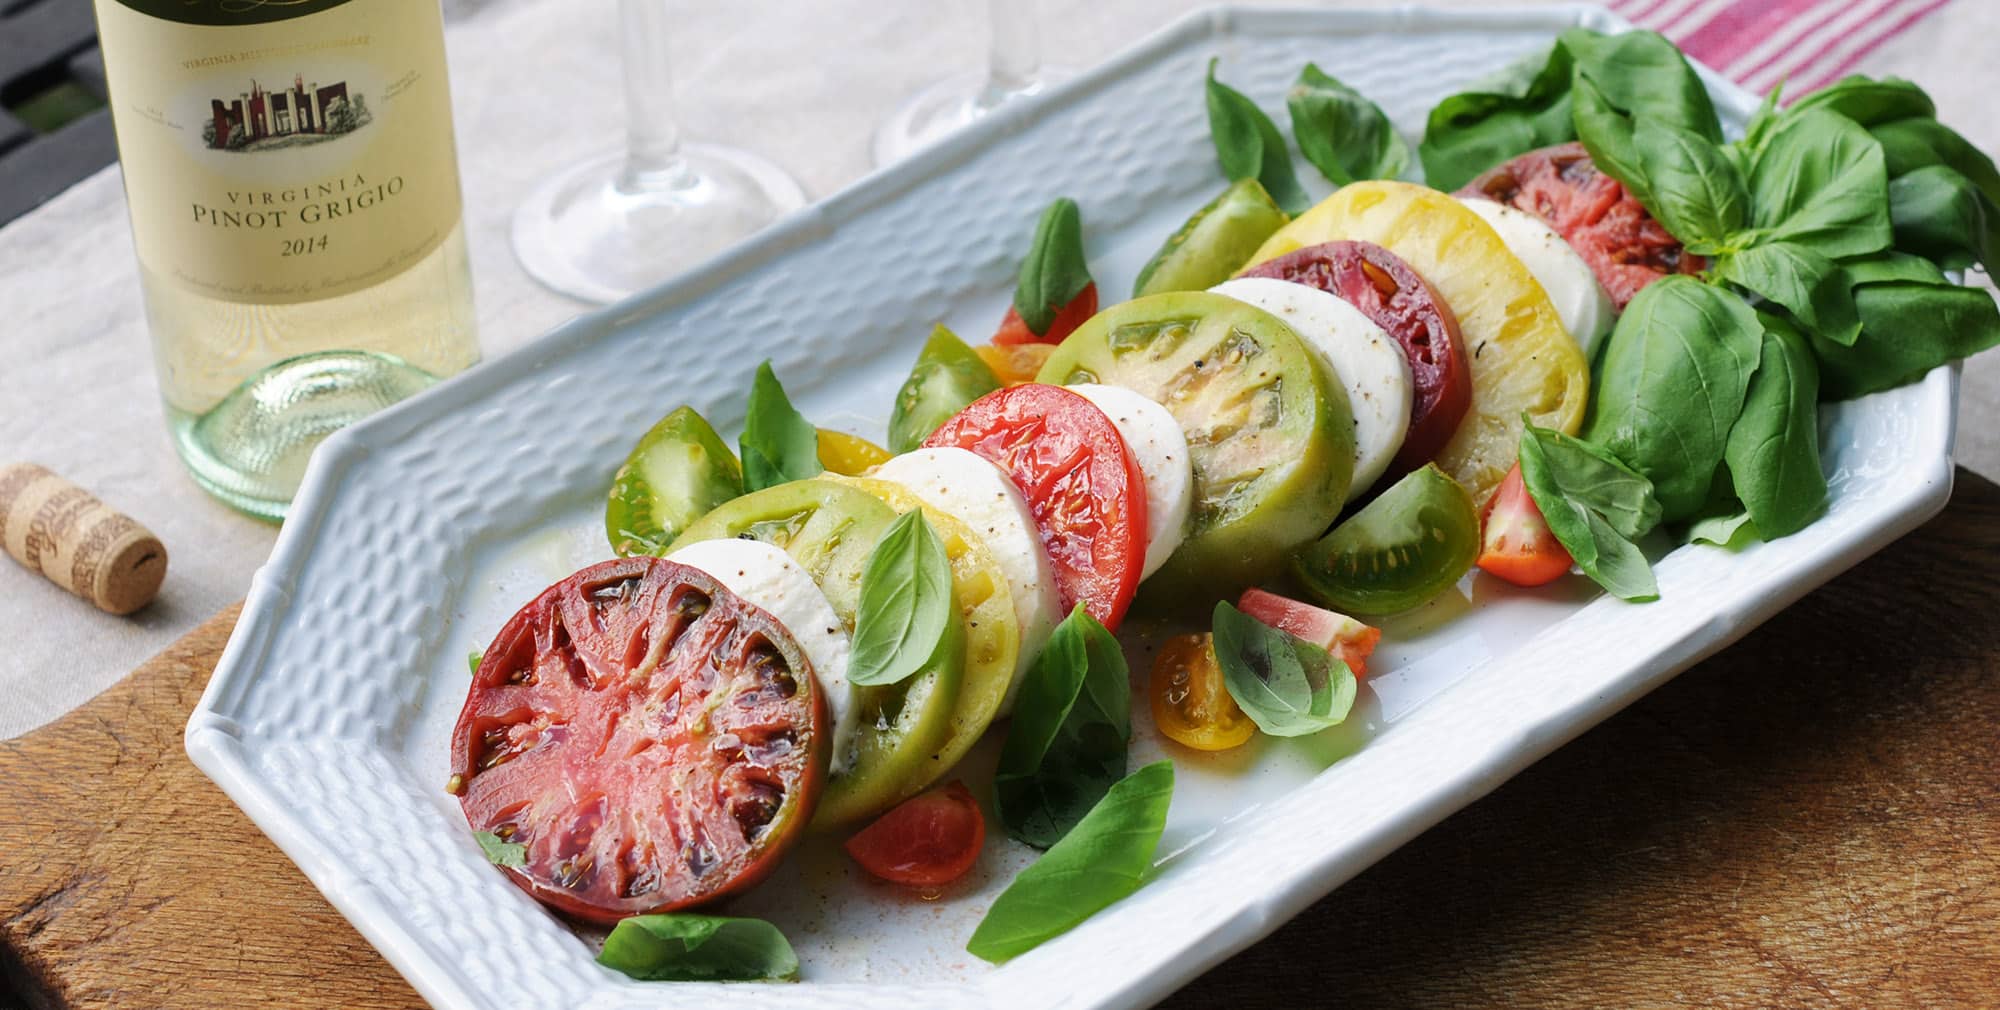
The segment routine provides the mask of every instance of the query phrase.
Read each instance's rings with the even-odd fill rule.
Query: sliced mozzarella
[[[1018,668],[1000,709],[1003,714],[1010,712],[1025,670],[1034,662],[1055,626],[1063,617],[1049,562],[1030,510],[1010,478],[987,460],[969,450],[949,447],[920,449],[893,457],[878,467],[870,476],[902,485],[932,507],[963,522],[989,549],[1011,588],[1021,635]]]
[[[847,680],[851,649],[849,633],[810,573],[781,549],[763,542],[744,539],[721,539],[695,542],[671,552],[669,559],[704,571],[742,599],[772,616],[788,630],[805,654],[833,718],[832,767],[835,772],[845,770],[852,757],[858,728],[852,688]]]
[[[1588,358],[1599,339],[1610,331],[1615,320],[1615,307],[1586,262],[1551,226],[1531,213],[1492,200],[1477,198],[1460,198],[1462,202],[1495,229],[1510,252],[1525,265],[1547,293],[1567,329]]]
[[[1209,290],[1261,308],[1288,324],[1322,359],[1345,388],[1354,419],[1356,460],[1347,500],[1357,498],[1379,479],[1400,449],[1409,426],[1414,387],[1408,360],[1400,345],[1359,309],[1337,296],[1306,285],[1270,278],[1237,278]]]
[[[1147,542],[1141,578],[1147,578],[1160,568],[1184,540],[1192,502],[1192,472],[1188,441],[1179,423],[1165,407],[1133,390],[1098,384],[1079,384],[1067,387],[1091,401],[1110,418],[1132,454],[1142,474],[1147,510]]]

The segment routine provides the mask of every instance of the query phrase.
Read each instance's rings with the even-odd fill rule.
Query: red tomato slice
[[[607,924],[627,916],[679,909],[742,890],[764,878],[809,822],[827,763],[826,718],[808,661],[786,628],[697,569],[652,557],[631,557],[590,566],[551,586],[508,621],[484,654],[451,739],[452,786],[472,829],[524,847],[524,866],[504,868],[518,885],[546,904],[577,918]]]
[[[1388,486],[1397,477],[1429,463],[1445,446],[1468,412],[1472,399],[1472,378],[1456,316],[1434,289],[1401,258],[1373,242],[1342,240],[1304,248],[1250,268],[1243,276],[1271,277],[1303,284],[1337,295],[1359,309],[1400,344],[1411,367],[1414,390],[1409,430],[1394,462],[1376,486]]]
[[[1533,213],[1553,227],[1584,259],[1620,311],[1647,285],[1668,274],[1698,274],[1707,267],[1704,258],[1687,252],[1620,182],[1600,172],[1581,143],[1574,142],[1525,153],[1479,176],[1459,192],[1459,196],[1484,197]]]
[[[1065,612],[1080,602],[1106,629],[1116,629],[1137,589],[1146,547],[1146,502],[1141,471],[1110,418],[1087,399],[1062,387],[1031,383],[996,390],[973,402],[938,428],[923,444],[928,447],[957,447],[972,451],[1004,470],[1024,496],[1051,561],[1055,581]]]
[[[1345,662],[1357,678],[1365,676],[1367,662],[1381,637],[1381,631],[1348,616],[1253,587],[1243,593],[1236,606],[1240,611],[1256,620],[1319,646]]]
[[[998,345],[1010,345],[1032,343],[1058,344],[1085,321],[1096,314],[1098,307],[1098,294],[1096,285],[1093,281],[1057,312],[1047,332],[1038,335],[1029,329],[1016,310],[1011,306],[991,342]]]
[[[1520,467],[1517,461],[1484,507],[1482,514],[1482,552],[1476,563],[1481,569],[1518,586],[1530,587],[1543,585],[1567,573],[1572,565],[1572,557],[1551,531],[1525,486]]]
[[[844,844],[846,851],[869,873],[885,881],[911,886],[938,886],[957,880],[971,869],[981,851],[985,834],[984,816],[976,800],[962,782],[955,781],[944,787],[931,790],[898,804]]]

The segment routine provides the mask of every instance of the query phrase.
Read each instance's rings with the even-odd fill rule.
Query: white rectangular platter
[[[1179,780],[1156,878],[1135,895],[1028,955],[995,969],[962,951],[976,921],[1031,853],[995,833],[970,882],[931,902],[865,883],[830,841],[813,842],[732,911],[777,921],[802,955],[803,983],[751,987],[631,982],[594,964],[595,941],[548,914],[484,862],[445,783],[448,734],[468,686],[464,657],[546,584],[607,554],[601,515],[608,478],[639,434],[669,408],[689,402],[731,433],[756,363],[768,357],[808,417],[879,438],[891,397],[931,324],[941,320],[977,340],[1001,318],[1037,212],[1056,195],[1082,205],[1091,262],[1109,300],[1122,293],[1155,245],[1219,187],[1200,86],[1208,58],[1221,57],[1220,75],[1272,110],[1309,59],[1378,101],[1410,137],[1439,98],[1544,45],[1566,26],[1626,27],[1598,8],[1481,12],[1216,10],[1183,20],[1041,101],[1003,114],[817,205],[694,274],[564,328],[331,438],[315,457],[304,489],[187,730],[188,752],[425,997],[441,1007],[704,1007],[743,997],[762,1007],[1120,1007],[1154,1001],[1269,931],[1388,852],[1933,514],[1948,498],[1956,371],[1822,412],[1822,447],[1833,496],[1829,515],[1801,534],[1740,552],[1685,546],[1659,559],[1660,602],[1633,606],[1603,596],[1578,577],[1553,592],[1520,593],[1474,577],[1420,611],[1391,621],[1349,724],[1308,740],[1264,740],[1218,757],[1167,749],[1136,704],[1133,766],[1171,755]],[[1726,121],[1739,126],[1754,99],[1710,77]],[[1127,635],[1136,686],[1143,686],[1154,636]]]

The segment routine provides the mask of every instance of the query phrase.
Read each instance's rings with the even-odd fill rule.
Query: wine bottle
[[[198,484],[231,506],[267,518],[282,518],[314,446],[332,431],[475,363],[478,351],[438,0],[94,0],[159,386],[174,444]]]

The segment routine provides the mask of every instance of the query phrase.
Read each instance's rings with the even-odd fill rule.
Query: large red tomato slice
[[[973,402],[938,428],[924,443],[928,447],[959,447],[980,455],[1004,470],[1023,494],[1048,555],[1064,610],[1082,602],[1089,614],[1110,630],[1118,626],[1138,587],[1146,548],[1147,511],[1142,473],[1109,416],[1083,396],[1057,386],[1031,383],[996,390]]]
[[[1562,235],[1591,268],[1620,311],[1648,284],[1668,274],[1698,274],[1707,266],[1704,258],[1687,252],[1620,182],[1600,172],[1581,143],[1574,142],[1525,153],[1477,177],[1457,195],[1493,199],[1539,216]]]
[[[946,786],[920,794],[896,806],[847,841],[843,848],[869,873],[885,881],[912,886],[935,886],[950,883],[971,870],[984,844],[985,820],[976,800],[962,782],[955,781]]]
[[[594,564],[551,586],[504,625],[481,660],[452,738],[453,785],[471,828],[524,847],[521,866],[505,868],[515,882],[543,902],[580,919],[608,924],[626,916],[678,909],[742,890],[764,877],[808,823],[826,767],[825,714],[808,661],[786,628],[697,569],[648,556]]]
[[[1410,428],[1391,468],[1377,484],[1383,486],[1433,460],[1451,438],[1472,405],[1472,378],[1456,316],[1430,284],[1403,260],[1381,246],[1365,241],[1341,240],[1299,249],[1246,270],[1244,276],[1270,277],[1307,285],[1340,296],[1365,314],[1400,344],[1411,367],[1414,390]]]

